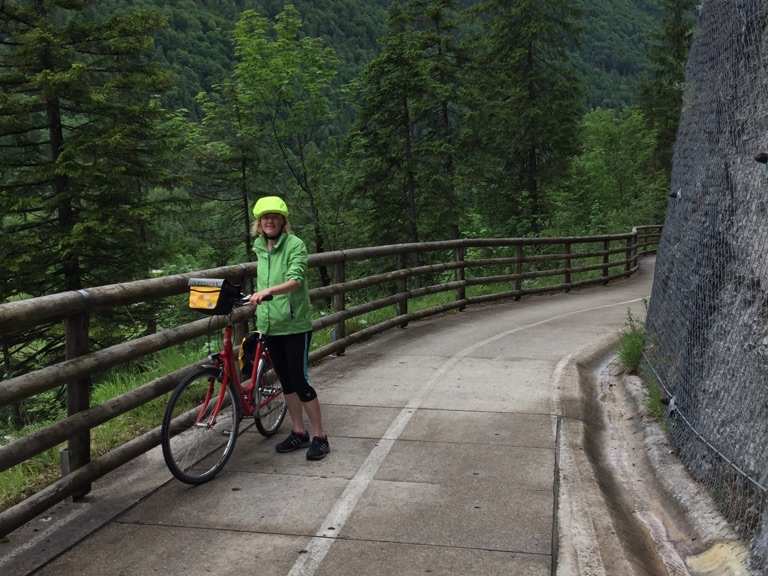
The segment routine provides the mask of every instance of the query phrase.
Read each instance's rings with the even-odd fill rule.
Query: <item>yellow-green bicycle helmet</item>
[[[265,214],[275,213],[280,214],[287,218],[289,213],[288,208],[283,199],[277,196],[266,196],[258,199],[253,208],[253,214],[256,219],[258,219]]]

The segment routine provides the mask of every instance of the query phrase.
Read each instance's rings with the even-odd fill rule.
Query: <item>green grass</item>
[[[140,364],[129,365],[107,373],[94,384],[91,396],[91,406],[99,405],[110,399],[130,391],[154,379],[199,360],[205,354],[201,352],[203,347],[199,341],[191,345],[164,350],[142,360]],[[57,479],[59,475],[59,451],[64,443],[35,456],[26,461],[0,473],[0,510],[4,510]],[[160,424],[166,401],[165,395],[92,429],[92,457],[95,458]],[[65,415],[63,408],[57,416],[49,417],[17,430],[0,428],[0,444],[9,443],[12,439],[26,436],[57,421]]]
[[[37,455],[26,461],[0,473],[0,510],[4,510],[34,493],[44,486],[54,481],[58,477],[59,467],[58,446]],[[43,422],[38,425],[28,426],[17,432],[19,437],[27,435],[38,429],[53,423],[54,422]],[[7,441],[7,435],[3,434],[3,442]]]
[[[645,330],[643,325],[638,320],[634,318],[630,310],[628,310],[626,324],[621,336],[618,352],[618,356],[627,373],[637,374],[642,358],[645,342]]]
[[[649,414],[656,420],[661,423],[665,423],[666,408],[662,401],[662,396],[660,388],[653,379],[643,378],[643,379],[646,384],[648,395],[646,402],[646,408]]]
[[[666,408],[664,404],[661,390],[654,378],[644,371],[640,372],[640,366],[645,345],[645,329],[642,323],[633,316],[629,309],[619,345],[618,355],[621,362],[627,372],[633,374],[639,374],[647,390],[646,409],[650,416],[663,425],[665,421]]]

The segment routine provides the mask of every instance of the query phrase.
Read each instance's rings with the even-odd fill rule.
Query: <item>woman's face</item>
[[[260,225],[263,232],[268,238],[277,238],[281,233],[285,222],[284,218],[281,214],[273,213],[269,213],[267,214],[263,214],[260,218]]]

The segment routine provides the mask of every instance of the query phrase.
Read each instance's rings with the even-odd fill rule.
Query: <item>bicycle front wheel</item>
[[[218,378],[218,370],[214,368],[201,368],[177,386],[167,404],[161,429],[162,449],[167,466],[176,478],[188,484],[201,484],[213,478],[224,466],[234,450],[238,431],[239,415],[237,395],[230,384],[224,392],[224,399],[217,414],[216,409],[222,385]]]
[[[256,408],[254,412],[255,423],[258,430],[265,437],[273,436],[278,430],[284,419],[287,409],[287,405],[280,380],[274,370],[269,374],[268,363],[262,358],[257,369],[255,395]]]

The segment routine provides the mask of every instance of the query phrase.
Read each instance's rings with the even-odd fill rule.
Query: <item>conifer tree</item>
[[[649,54],[651,65],[650,77],[643,84],[641,100],[643,109],[651,125],[658,133],[656,160],[669,176],[671,172],[672,156],[682,106],[685,78],[685,67],[695,22],[695,7],[699,3],[695,0],[662,0],[663,17],[660,30]]]
[[[487,215],[496,233],[509,234],[539,233],[546,220],[548,212],[545,195],[545,188],[565,170],[568,158],[574,152],[581,109],[581,87],[568,53],[578,42],[580,12],[571,0],[483,0],[475,8],[483,34],[472,45],[477,55],[472,65],[467,86],[470,91],[465,148],[480,150],[474,162],[475,177],[484,184],[479,209]]]
[[[0,39],[0,203],[5,207],[2,222],[2,299],[17,294],[41,294],[125,280],[146,275],[153,244],[147,236],[147,223],[153,207],[146,202],[148,186],[170,177],[170,173],[153,159],[161,144],[156,122],[164,115],[155,97],[166,85],[166,77],[148,62],[153,47],[152,34],[163,23],[148,11],[116,16],[100,22],[87,14],[89,2],[82,0],[38,0],[27,2],[9,0],[0,3],[0,21],[4,30]]]
[[[389,31],[382,41],[382,51],[369,65],[361,81],[362,103],[356,128],[351,139],[357,176],[357,188],[365,199],[363,205],[373,210],[377,230],[369,235],[372,242],[418,242],[428,236],[434,238],[457,237],[459,232],[459,208],[456,190],[455,139],[456,129],[455,110],[458,58],[454,40],[454,9],[451,1],[411,0],[392,3],[389,13]]]
[[[415,18],[416,29],[420,39],[420,49],[426,61],[426,73],[428,84],[419,157],[427,159],[431,167],[419,180],[424,195],[435,200],[432,212],[432,224],[427,227],[434,232],[432,236],[458,238],[460,234],[460,216],[462,211],[457,186],[457,164],[456,149],[459,126],[459,71],[464,58],[458,46],[458,36],[457,27],[458,13],[454,0],[414,0],[409,7]]]

